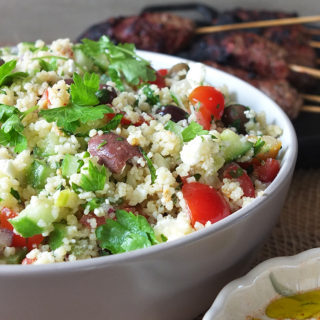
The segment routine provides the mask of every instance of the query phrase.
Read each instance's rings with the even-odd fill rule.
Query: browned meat
[[[214,22],[217,24],[222,24],[233,23],[246,22],[262,20],[280,19],[283,18],[294,17],[298,15],[294,13],[281,12],[277,11],[257,10],[250,10],[242,8],[235,8],[237,9],[227,11],[220,13],[218,17]]]
[[[121,18],[111,18],[99,26],[97,24],[94,29],[90,29],[83,34],[78,38],[79,40],[85,37],[92,39],[97,40],[96,33],[105,34],[117,42],[121,42],[134,43],[138,49],[148,50],[158,52],[163,52],[171,54],[175,53],[185,48],[190,42],[193,36],[194,28],[194,24],[192,20],[168,13],[162,12],[164,13],[144,13],[138,16],[125,17]]]
[[[287,114],[292,120],[297,117],[301,108],[303,104],[303,99],[296,90],[296,89],[291,86],[287,80],[281,79],[275,79],[271,80],[267,79],[263,80],[264,79],[252,80],[250,83],[262,91],[277,103]]]
[[[127,161],[135,156],[141,157],[141,154],[138,147],[132,146],[128,143],[126,139],[116,134],[110,132],[102,135],[97,135],[93,137],[89,140],[88,146],[88,150],[92,156],[97,156],[99,159],[98,163],[104,165],[109,168],[111,172],[117,173],[121,172],[125,166]]]
[[[262,91],[278,104],[288,115],[292,119],[297,117],[301,108],[303,104],[303,100],[295,88],[294,88],[284,79],[262,79],[257,77],[250,73],[238,68],[234,68],[229,66],[223,66],[213,62],[209,61],[204,61],[204,63],[221,70],[232,74],[248,82]]]

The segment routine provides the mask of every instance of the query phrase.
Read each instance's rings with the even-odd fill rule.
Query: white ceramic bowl
[[[316,248],[304,252],[294,256],[288,257],[273,258],[262,263],[256,267],[245,276],[230,283],[219,293],[213,304],[202,320],[230,320],[241,319],[245,320],[249,316],[263,320],[272,319],[265,315],[265,309],[271,300],[282,297],[277,291],[284,291],[293,294],[316,289],[320,289],[320,248]]]
[[[265,110],[267,115],[267,121],[277,123],[283,130],[282,166],[279,174],[265,192],[263,197],[256,199],[253,203],[211,226],[177,240],[141,250],[95,259],[48,265],[34,265],[30,266],[12,265],[0,266],[0,320],[33,320],[42,319],[51,320],[64,319],[73,320],[132,319],[192,319],[200,313],[207,310],[218,291],[228,282],[246,271],[256,250],[271,231],[281,211],[290,183],[295,164],[297,152],[296,136],[290,121],[281,109],[265,95],[245,82],[223,72],[207,67],[207,80],[214,86],[227,85],[230,91],[237,94],[237,101],[258,111]],[[140,52],[141,56],[151,61],[155,68],[167,68],[181,61],[181,59],[160,54]]]

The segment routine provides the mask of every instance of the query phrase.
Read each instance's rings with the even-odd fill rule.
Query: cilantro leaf
[[[148,167],[150,171],[151,177],[151,184],[155,184],[154,183],[157,177],[156,172],[156,171],[155,167],[154,167],[152,162],[144,151],[140,146],[139,149],[144,158],[147,163]]]
[[[188,142],[192,140],[197,136],[203,135],[207,135],[208,133],[208,131],[207,130],[203,130],[203,127],[199,124],[196,122],[192,121],[187,128],[184,129],[181,133],[182,137],[184,142]]]
[[[116,210],[116,221],[111,219],[107,219],[105,224],[100,226],[96,230],[96,235],[101,248],[108,249],[113,254],[135,250],[141,248],[146,248],[158,243],[155,237],[154,231],[144,216],[140,215],[134,215],[133,213],[122,210]]]
[[[99,88],[99,76],[93,72],[92,74],[86,73],[84,74],[83,79],[76,73],[74,73],[73,78],[74,83],[71,86],[71,92],[72,102],[77,105],[82,106],[96,105],[100,102],[96,96],[96,92]]]
[[[104,187],[107,177],[107,172],[106,167],[102,166],[100,171],[96,166],[95,167],[91,161],[89,161],[88,171],[88,175],[86,175],[82,174],[81,177],[79,186],[84,190],[87,191],[93,191],[102,190]]]
[[[23,72],[11,72],[15,69],[17,61],[16,60],[12,60],[5,63],[1,66],[0,67],[0,87],[4,85],[11,85],[16,78],[23,78],[27,76],[28,76],[28,74]]]
[[[142,91],[146,95],[147,99],[146,101],[152,106],[157,104],[160,103],[160,99],[159,95],[155,95],[153,90],[151,89],[149,85],[148,85],[144,87]]]

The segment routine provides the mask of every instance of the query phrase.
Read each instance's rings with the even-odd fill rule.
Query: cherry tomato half
[[[255,189],[253,185],[252,181],[245,170],[241,168],[238,164],[234,163],[229,163],[225,168],[223,173],[223,177],[226,178],[230,179],[234,179],[239,182],[244,194],[244,196],[254,198],[255,196]]]
[[[259,180],[262,182],[272,182],[277,175],[280,169],[280,164],[278,160],[272,158],[268,158],[258,166],[255,167],[254,172]]]
[[[156,80],[148,82],[151,84],[156,84],[160,89],[166,87],[165,78],[166,74],[167,76],[168,70],[166,69],[161,69],[157,71],[156,72]]]
[[[182,192],[185,200],[189,208],[192,226],[194,226],[195,222],[199,222],[205,224],[209,221],[212,223],[214,223],[229,215],[231,212],[230,208],[227,202],[219,192],[211,186],[197,182],[192,182],[190,183],[185,183],[182,188]]]
[[[222,93],[213,87],[209,86],[199,86],[192,91],[189,97],[190,102],[195,106],[196,110],[196,114],[198,123],[202,125],[205,130],[209,130],[211,125],[212,117],[216,120],[220,120],[223,114],[225,102],[224,101],[224,97]]]
[[[34,237],[25,238],[19,235],[14,233],[13,235],[12,244],[13,247],[27,247],[29,251],[40,244],[42,242],[44,238],[41,234],[33,236]],[[10,209],[6,207],[1,208],[0,217],[0,227],[13,231],[13,227],[11,224],[8,220],[13,218],[17,216],[17,213]]]

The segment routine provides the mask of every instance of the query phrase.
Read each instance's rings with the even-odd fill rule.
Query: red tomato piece
[[[156,72],[156,80],[152,81],[149,81],[150,84],[156,84],[160,89],[166,87],[165,78],[166,74],[167,76],[168,70],[166,69],[161,69],[157,71]]]
[[[9,230],[13,230],[13,226],[11,224],[8,220],[9,219],[15,218],[17,215],[17,213],[10,209],[6,207],[4,207],[1,209],[0,216],[0,225],[1,227]]]
[[[131,120],[127,119],[125,115],[124,116],[121,120],[121,125],[128,126],[132,124],[135,126],[137,127],[141,125],[146,122],[144,118],[141,115],[136,123],[132,123]],[[105,114],[105,120],[109,121],[113,119],[114,118],[116,114],[114,113],[107,113],[109,114]]]
[[[234,163],[231,163],[226,166],[224,170],[223,175],[224,178],[233,179],[237,180],[239,182],[242,189],[244,193],[244,196],[254,198],[255,196],[255,189],[253,185],[252,181],[245,170],[241,168],[238,164]]]
[[[36,258],[31,259],[29,258],[24,258],[21,263],[22,265],[26,265],[33,264],[36,260]]]
[[[202,125],[204,129],[209,130],[211,125],[212,119],[220,120],[223,114],[224,110],[224,97],[222,93],[211,86],[199,86],[193,90],[189,96],[190,102],[196,107],[196,111],[197,121]]]
[[[43,240],[43,236],[40,234],[29,238],[25,238],[19,235],[14,233],[13,235],[12,244],[13,247],[26,247],[29,249],[27,250],[32,250],[35,246],[39,245]],[[13,230],[13,226],[11,224],[8,220],[13,218],[17,216],[17,213],[10,209],[6,207],[5,207],[1,209],[0,216],[0,225],[1,227],[9,230]]]
[[[256,166],[254,172],[259,180],[266,183],[271,182],[272,182],[277,175],[280,169],[280,164],[278,160],[272,158],[268,158],[258,166]]]
[[[13,235],[12,246],[14,247],[18,247],[22,248],[27,246],[27,239],[17,234],[15,234]]]
[[[38,235],[35,235],[26,239],[26,245],[28,250],[30,251],[35,248],[42,243],[42,242],[44,238],[41,234],[36,234]]]
[[[89,220],[94,219],[96,220],[97,227],[106,223],[106,218],[104,217],[98,217],[93,213],[90,212],[89,214],[85,215],[83,215],[80,219],[80,223],[89,228],[92,228]]]
[[[230,214],[231,212],[229,205],[222,195],[214,188],[208,185],[197,182],[193,182],[189,183],[185,183],[182,188],[182,192],[185,200],[189,208],[192,227],[197,221],[205,225],[209,220],[212,224],[222,219]]]

